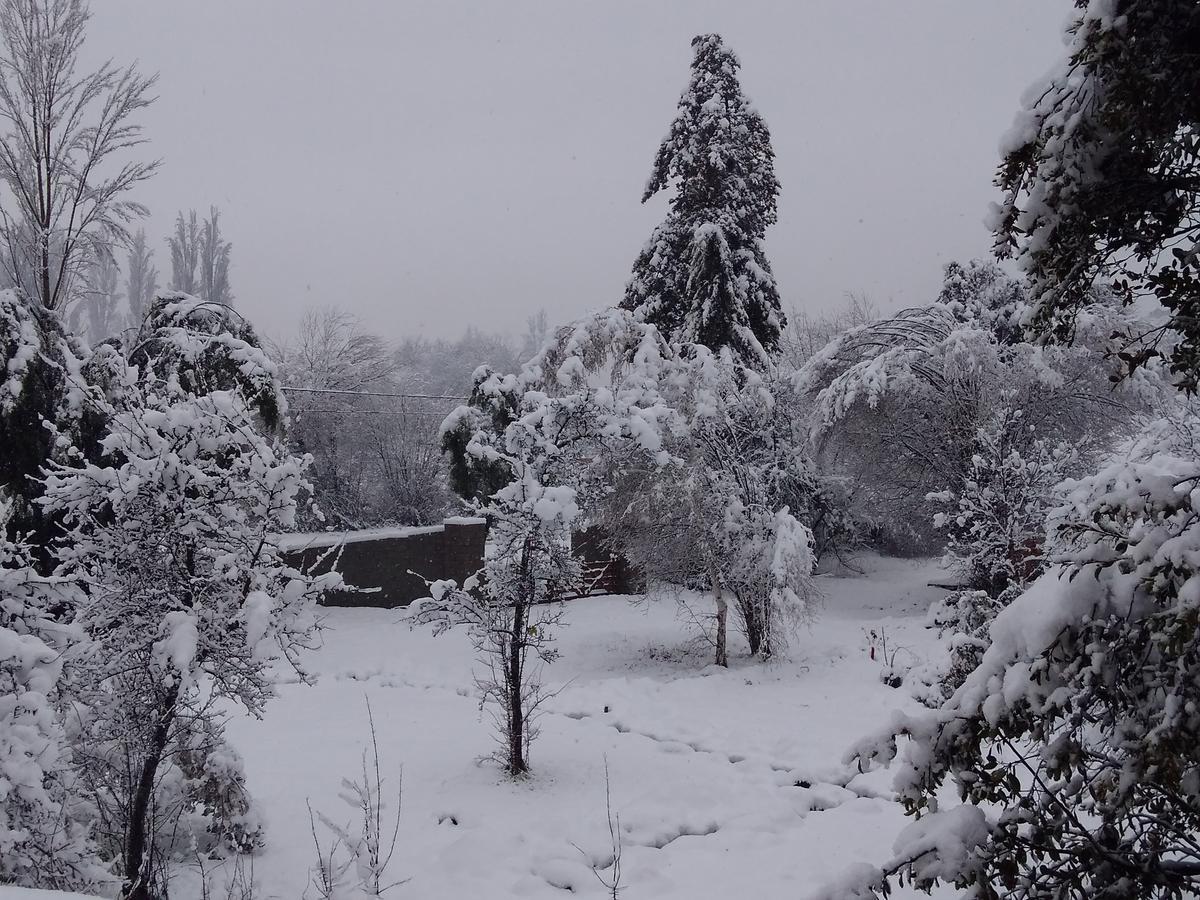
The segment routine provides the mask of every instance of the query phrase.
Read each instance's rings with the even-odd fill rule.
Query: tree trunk
[[[167,744],[175,714],[178,692],[178,687],[171,689],[166,696],[161,717],[153,732],[150,751],[142,765],[135,793],[131,801],[124,864],[125,884],[121,900],[153,900],[152,886],[149,872],[142,871],[148,851],[153,851],[153,840],[148,829],[150,813],[157,771]]]
[[[40,243],[40,259],[39,286],[42,297],[42,306],[47,309],[53,309],[53,299],[51,295],[50,278],[49,233],[47,224],[43,231]]]
[[[727,628],[728,606],[723,594],[719,578],[714,576],[712,580],[717,611],[716,616],[717,623],[716,636],[716,652],[715,661],[717,665],[728,668],[727,645]]]
[[[511,638],[507,677],[509,697],[508,748],[508,767],[510,776],[518,776],[528,772],[524,749],[524,736],[525,728],[522,692],[522,644],[524,637],[526,610],[523,600],[518,600],[513,607],[513,629]]]
[[[746,636],[752,656],[757,656],[764,645],[765,630],[765,619],[759,606],[751,600],[746,600],[739,598],[738,605],[744,619]]]

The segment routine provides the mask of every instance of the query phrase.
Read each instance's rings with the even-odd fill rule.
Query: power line
[[[295,392],[325,394],[408,399],[435,400],[452,400],[461,403],[465,402],[465,398],[461,396],[449,395],[431,395],[347,390],[339,389],[323,389],[283,386],[282,391]]]
[[[299,410],[295,413],[300,417],[317,414],[322,415],[326,414],[338,416],[364,416],[379,415],[399,417],[407,416],[444,419],[446,414],[442,412],[431,410],[391,410],[387,409],[371,410],[327,408],[308,408]]]

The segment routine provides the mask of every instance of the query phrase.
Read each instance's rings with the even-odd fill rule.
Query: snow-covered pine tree
[[[1088,304],[1094,283],[1107,281],[1126,303],[1142,297],[1156,298],[1167,314],[1149,330],[1130,329],[1121,359],[1128,370],[1162,354],[1182,387],[1194,391],[1200,384],[1200,148],[1196,135],[1200,120],[1200,53],[1200,7],[1192,0],[1075,0],[1078,9],[1067,29],[1068,54],[1059,67],[1031,89],[1003,144],[1004,158],[996,179],[1006,196],[993,210],[993,223],[999,255],[1015,257],[1031,276],[1035,329],[1065,339],[1072,335],[1077,312]]]
[[[774,154],[765,122],[743,93],[736,73],[741,63],[716,34],[705,34],[693,39],[692,77],[679,102],[679,112],[659,149],[642,202],[675,183],[669,214],[636,259],[622,307],[639,312],[673,343],[699,343],[718,351],[727,346],[742,363],[757,370],[767,367],[785,322],[774,277],[761,242],[767,227],[775,222],[779,183],[774,172]]]

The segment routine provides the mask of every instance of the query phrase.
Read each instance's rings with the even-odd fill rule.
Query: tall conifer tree
[[[741,64],[717,34],[695,37],[691,80],[683,93],[670,132],[659,148],[642,202],[674,183],[676,191],[670,202],[670,212],[638,256],[622,307],[639,311],[673,343],[701,343],[715,350],[727,347],[746,365],[759,370],[768,365],[785,321],[774,277],[761,244],[766,228],[776,221],[776,204],[780,186],[774,172],[774,154],[767,125],[742,92],[736,73]]]

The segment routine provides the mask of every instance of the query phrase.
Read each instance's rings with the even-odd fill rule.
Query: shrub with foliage
[[[963,482],[958,488],[931,494],[926,498],[947,509],[935,514],[934,525],[947,534],[947,555],[957,567],[965,587],[998,597],[1012,587],[1022,588],[1040,573],[1044,565],[1043,546],[1046,515],[1055,502],[1055,489],[1069,474],[1076,474],[1080,455],[1076,447],[1065,442],[1051,444],[1032,435],[1021,410],[1003,406],[990,423],[978,430],[974,450]]]

